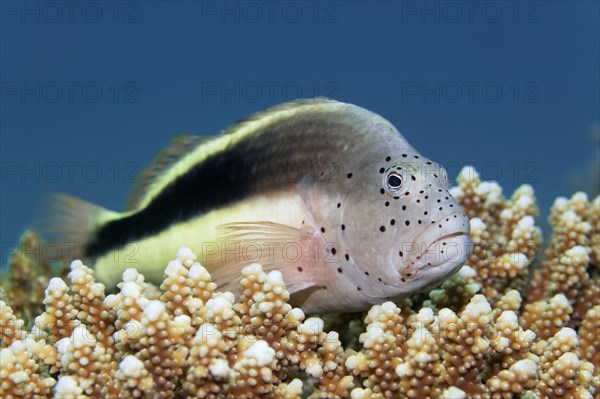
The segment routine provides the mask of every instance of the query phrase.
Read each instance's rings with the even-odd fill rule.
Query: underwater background
[[[492,2],[350,1],[292,2],[92,1],[80,2],[2,1],[0,5],[0,140],[1,172],[0,235],[3,266],[23,231],[32,224],[39,195],[49,191],[66,192],[114,210],[121,210],[136,176],[176,134],[214,134],[248,114],[294,98],[324,96],[356,104],[380,114],[392,122],[418,151],[445,166],[453,180],[464,165],[474,165],[484,180],[497,180],[507,195],[524,182],[534,187],[542,218],[539,223],[546,231],[548,211],[556,196],[568,196],[579,189],[598,195],[598,173],[600,66],[599,2],[584,1]]]

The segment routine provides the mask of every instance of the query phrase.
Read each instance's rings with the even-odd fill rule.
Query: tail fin
[[[84,258],[87,245],[94,237],[99,227],[108,221],[119,216],[119,213],[111,211],[81,199],[62,193],[50,193],[43,196],[41,203],[41,216],[35,226],[48,245],[58,246],[61,252],[59,257],[65,261]]]

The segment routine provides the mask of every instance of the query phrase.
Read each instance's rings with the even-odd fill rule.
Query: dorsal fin
[[[217,136],[203,136],[186,135],[176,137],[171,145],[159,153],[154,162],[144,171],[140,175],[138,181],[135,185],[130,198],[127,204],[127,210],[135,210],[139,208],[147,198],[150,191],[155,193],[165,187],[162,186],[154,187],[154,183],[157,183],[157,178],[177,162],[199,147],[199,145],[208,141]],[[343,104],[336,101],[322,97],[308,99],[300,99],[277,105],[244,118],[231,125],[221,133],[222,136],[227,135],[232,135],[242,130],[249,130],[246,134],[260,127],[252,125],[263,120],[267,122],[273,117],[277,117],[280,112],[293,110],[305,106],[330,103]],[[175,176],[170,176],[167,181]]]
[[[126,210],[136,210],[144,199],[150,186],[159,175],[201,144],[214,138],[216,136],[179,135],[174,138],[169,146],[161,150],[150,165],[138,175],[129,199],[126,205]]]

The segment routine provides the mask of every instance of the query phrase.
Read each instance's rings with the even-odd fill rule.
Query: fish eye
[[[404,180],[402,176],[398,173],[394,171],[391,171],[387,176],[385,181],[386,183],[386,188],[389,193],[393,195],[396,195],[402,186]]]
[[[395,189],[399,188],[402,184],[402,177],[399,175],[395,173],[391,173],[388,177],[387,181],[389,187]]]

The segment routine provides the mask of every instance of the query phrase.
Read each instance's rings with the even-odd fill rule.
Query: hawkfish
[[[327,99],[294,100],[240,120],[216,136],[179,136],[139,177],[125,212],[115,212],[65,194],[56,194],[51,201],[52,223],[64,242],[79,243],[73,257],[91,260],[97,279],[109,287],[116,286],[126,268],[136,267],[148,281],[161,283],[165,267],[180,247],[185,246],[195,252],[220,289],[239,294],[240,270],[253,263],[260,263],[266,272],[280,271],[291,296],[290,303],[309,313],[359,311],[388,300],[396,300],[437,286],[461,267],[471,253],[470,223],[462,208],[448,192],[448,179],[444,167],[417,152],[391,123],[381,116],[358,106]]]

